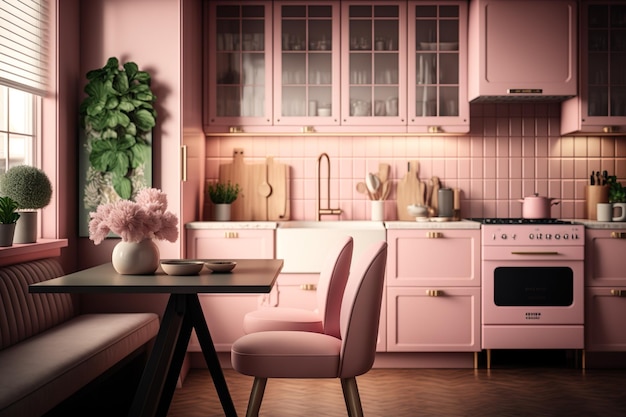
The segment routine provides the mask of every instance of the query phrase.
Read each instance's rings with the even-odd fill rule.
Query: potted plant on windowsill
[[[231,217],[231,205],[237,198],[240,191],[240,188],[238,184],[226,183],[220,183],[219,181],[207,184],[207,193],[211,201],[214,205],[214,216],[216,221],[229,221]]]
[[[0,247],[5,247],[12,246],[14,238],[14,234],[17,220],[20,218],[20,214],[16,211],[18,206],[16,202],[8,196],[2,196],[0,199]]]
[[[14,243],[35,243],[37,240],[37,210],[47,206],[50,202],[52,194],[52,185],[47,175],[41,170],[33,166],[25,165],[19,165],[11,168],[5,173],[0,176],[0,195],[9,197],[17,203],[17,209],[20,214],[20,219],[16,225]]]

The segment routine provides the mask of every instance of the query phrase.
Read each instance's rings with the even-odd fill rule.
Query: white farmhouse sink
[[[323,264],[326,260],[328,252],[333,243],[347,235],[353,236],[354,241],[353,266],[367,247],[375,242],[386,239],[386,231],[383,222],[367,221],[291,221],[287,222],[279,222],[276,232],[276,258],[285,260],[281,273],[320,273]]]

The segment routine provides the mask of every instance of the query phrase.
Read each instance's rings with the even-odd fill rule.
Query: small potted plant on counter
[[[41,170],[33,166],[25,165],[17,165],[7,170],[7,172],[0,177],[0,195],[9,197],[17,203],[17,208],[20,213],[20,219],[16,226],[14,241],[16,243],[35,243],[37,240],[37,210],[47,206],[50,202],[52,194],[52,185],[47,175]]]
[[[18,204],[14,200],[7,196],[2,196],[0,199],[0,247],[5,247],[12,246],[13,242],[16,223],[20,216],[20,215],[17,211]]]
[[[240,191],[240,188],[238,184],[226,183],[220,183],[220,181],[207,184],[207,193],[214,206],[214,216],[216,221],[229,221],[231,217],[231,205],[237,198]]]
[[[617,177],[613,175],[608,177],[607,182],[609,189],[609,203],[622,203],[626,202],[626,189],[622,186],[620,182],[617,181]]]

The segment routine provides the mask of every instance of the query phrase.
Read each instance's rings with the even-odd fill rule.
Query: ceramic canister
[[[438,217],[453,217],[454,199],[453,190],[449,188],[441,188],[438,192]]]

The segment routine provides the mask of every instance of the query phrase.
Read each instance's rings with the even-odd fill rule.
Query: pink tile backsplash
[[[584,190],[592,170],[605,170],[626,182],[626,137],[562,137],[558,134],[560,127],[560,104],[473,104],[471,108],[471,133],[459,137],[397,136],[355,136],[231,137],[207,137],[206,179],[217,179],[219,163],[231,162],[233,148],[243,148],[246,162],[262,161],[268,156],[274,156],[275,160],[290,165],[291,214],[293,220],[315,220],[317,158],[323,151],[329,155],[331,172],[330,208],[340,207],[343,211],[341,216],[328,216],[324,219],[362,220],[370,218],[370,206],[365,195],[356,192],[356,184],[364,179],[366,172],[378,172],[378,163],[385,162],[391,165],[390,177],[393,183],[389,198],[385,203],[385,220],[396,220],[396,184],[406,174],[408,161],[417,160],[420,164],[419,179],[426,180],[437,175],[444,186],[461,189],[462,204],[460,213],[464,217],[521,217],[520,199],[535,192],[558,199],[560,203],[552,207],[552,216],[562,218],[583,218],[585,213]],[[322,170],[325,179],[325,163]]]

